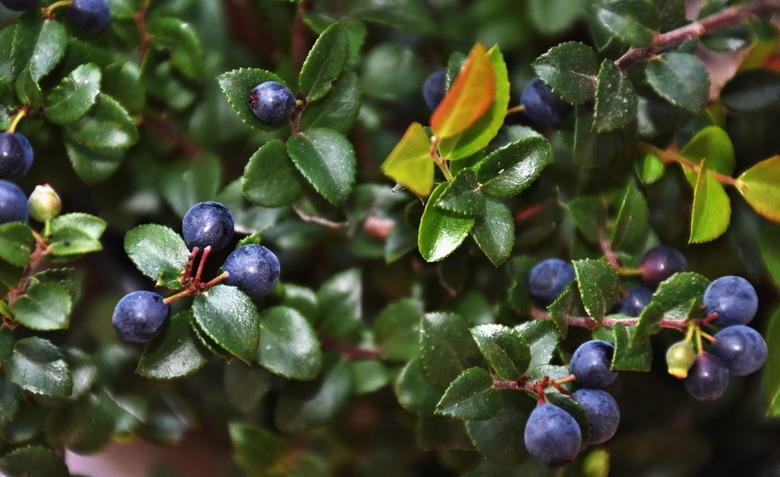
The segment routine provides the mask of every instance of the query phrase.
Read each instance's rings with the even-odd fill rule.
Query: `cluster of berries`
[[[68,19],[73,26],[80,31],[87,33],[95,33],[101,31],[106,28],[111,18],[111,12],[108,0],[73,0],[67,6],[67,15]],[[0,4],[13,11],[31,11],[39,8],[40,4],[39,0],[0,0]]]
[[[206,290],[200,286],[200,272],[192,277],[191,268],[198,253],[203,252],[200,261],[201,267],[209,253],[224,249],[232,240],[234,232],[234,221],[230,210],[220,202],[209,201],[196,204],[190,208],[183,218],[182,227],[182,234],[187,247],[192,251],[191,260],[183,274],[187,278],[182,285],[191,288],[193,294]],[[170,314],[170,302],[173,297],[165,298],[153,291],[134,291],[124,296],[116,305],[112,318],[112,322],[119,336],[126,341],[142,343],[151,340],[162,330]],[[227,258],[222,268],[225,284],[237,287],[252,298],[257,298],[268,294],[276,287],[280,274],[280,266],[277,257],[266,247],[255,244],[248,244],[236,248]]]

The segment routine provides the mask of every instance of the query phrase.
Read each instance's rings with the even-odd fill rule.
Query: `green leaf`
[[[575,105],[584,103],[593,97],[596,87],[598,65],[596,56],[592,48],[582,43],[576,42],[566,42],[552,48],[535,60],[533,67],[536,73],[544,83],[551,87],[552,91],[566,101]]]
[[[425,79],[424,65],[416,50],[408,45],[404,45],[398,42],[388,41],[372,47],[362,58],[360,79],[365,95],[387,101],[400,100],[409,96],[414,93],[418,98],[420,86]],[[406,81],[397,81],[397,77],[403,77]]]
[[[281,392],[275,408],[275,425],[285,433],[297,433],[319,427],[331,420],[346,406],[353,391],[354,385],[354,380],[351,368],[348,363],[342,360],[332,360],[326,367],[320,378],[315,381],[299,382],[290,382]]]
[[[90,454],[99,451],[109,443],[114,429],[114,418],[104,407],[101,402],[94,394],[89,394],[74,403],[63,408],[58,409],[50,415],[45,425],[44,430],[48,442],[57,447],[65,447],[74,452],[81,454]]]
[[[765,394],[768,405],[766,416],[774,418],[780,417],[780,361],[775,359],[768,359],[762,371],[762,379]],[[770,350],[775,350],[780,344],[780,308],[776,308],[769,321],[765,334],[767,345]]]
[[[64,125],[72,123],[82,118],[96,102],[100,87],[102,74],[100,68],[92,63],[88,63],[77,67],[66,76],[46,97],[44,104],[44,115],[51,121],[57,124]]]
[[[488,361],[497,374],[506,380],[515,381],[522,377],[530,362],[531,358],[530,348],[523,335],[518,329],[496,324],[484,324],[470,329],[472,336],[482,354]]]
[[[155,16],[146,25],[150,43],[153,48],[167,52],[170,56],[170,62],[178,71],[191,80],[197,80],[202,76],[204,68],[204,53],[199,38],[192,25],[178,18]]]
[[[723,234],[728,228],[730,222],[731,212],[730,200],[722,184],[709,173],[705,161],[702,160],[694,192],[691,219],[691,229],[688,243],[701,243],[713,240]]]
[[[532,370],[540,366],[549,364],[556,352],[560,341],[560,337],[555,325],[552,321],[542,320],[533,320],[517,326],[516,328],[522,335],[530,347],[531,359],[526,370]]]
[[[780,247],[777,247],[777,237],[780,237],[780,225],[769,223],[762,226],[758,236],[758,244],[762,259],[765,266],[776,287],[780,290]]]
[[[635,120],[638,106],[638,97],[631,81],[609,60],[603,60],[599,70],[596,89],[595,112],[593,120],[593,126],[597,132],[611,131],[623,128]]]
[[[307,104],[301,115],[300,128],[303,131],[321,127],[333,129],[344,134],[348,133],[357,119],[361,107],[362,89],[359,77],[353,71],[345,71],[333,85],[329,92],[322,100]]]
[[[145,349],[134,372],[148,379],[163,380],[170,380],[184,377],[194,374],[204,366],[207,362],[209,355],[195,335],[192,328],[193,320],[193,314],[189,309],[175,314],[170,319],[163,333],[154,339]]]
[[[365,20],[416,31],[431,31],[435,26],[431,9],[426,3],[419,0],[395,0],[391,5],[383,0],[348,0],[344,3],[351,15]]]
[[[568,323],[567,318],[575,314],[581,302],[581,300],[576,292],[576,285],[573,283],[568,285],[555,301],[548,306],[552,321],[556,328],[561,339],[566,339],[568,332]]]
[[[38,108],[42,105],[43,99],[43,93],[40,86],[33,76],[33,68],[31,64],[29,67],[24,69],[18,76],[14,85],[16,95],[21,103],[32,108]]]
[[[277,75],[268,71],[257,68],[241,68],[221,74],[217,78],[218,82],[222,91],[232,108],[237,112],[239,117],[244,123],[256,129],[263,131],[272,131],[277,129],[281,126],[274,124],[267,124],[261,121],[251,110],[248,103],[251,90],[260,84],[267,81],[275,81],[287,86],[285,82]]]
[[[613,330],[615,341],[615,350],[611,365],[612,371],[630,371],[645,372],[650,371],[652,362],[652,348],[649,340],[635,340],[634,335],[637,327],[627,326],[619,322],[614,325]]]
[[[780,222],[780,156],[774,156],[752,166],[737,179],[742,185],[736,188],[748,203],[761,215],[776,222]]]
[[[14,344],[13,353],[5,365],[5,371],[9,380],[21,388],[33,394],[52,397],[67,397],[71,395],[73,383],[69,367],[60,350],[49,341],[36,337],[30,337],[19,340]]]
[[[434,164],[430,155],[431,145],[428,135],[420,123],[415,122],[408,127],[404,135],[391,152],[381,167],[383,173],[409,189],[416,194],[424,197],[429,195],[433,187],[434,181]]]
[[[12,331],[7,327],[2,327],[0,330],[0,363],[2,363],[12,355],[13,349],[14,343],[15,343]]]
[[[467,432],[473,444],[482,455],[491,461],[503,466],[512,466],[527,461],[528,455],[524,445],[523,435],[526,422],[530,412],[529,405],[531,401],[521,394],[511,390],[498,391],[501,398],[501,404],[499,413],[490,419],[486,420],[466,422]]]
[[[399,403],[403,408],[409,412],[420,416],[433,414],[437,404],[441,398],[446,388],[446,384],[442,385],[431,382],[425,374],[423,370],[422,359],[416,356],[402,368],[396,380],[394,389]]]
[[[475,222],[474,217],[466,217],[443,210],[434,206],[447,189],[450,184],[445,182],[436,187],[427,202],[421,220],[418,235],[418,247],[421,254],[426,261],[431,262],[439,261],[447,257],[459,247],[467,237]]]
[[[37,12],[32,12],[21,16],[18,20],[18,26],[14,31],[12,51],[14,76],[18,76],[29,64],[32,75],[32,79],[37,83],[57,66],[65,54],[69,36],[63,24],[55,20],[43,20],[41,15]]]
[[[701,111],[708,101],[710,92],[710,77],[707,68],[698,58],[691,54],[676,52],[666,52],[651,59],[648,63],[646,70],[646,76],[647,80],[656,93],[674,105],[694,113]]]
[[[391,382],[396,373],[383,363],[376,360],[355,360],[350,363],[354,379],[354,391],[356,395],[373,393],[381,389]]]
[[[407,362],[414,358],[418,352],[420,323],[423,317],[421,306],[418,302],[410,299],[403,299],[390,304],[381,311],[373,323],[373,329],[375,341],[383,359],[393,361],[402,361]]]
[[[66,256],[79,255],[102,250],[100,239],[107,225],[106,221],[98,217],[84,213],[69,213],[57,217],[51,221],[51,236],[49,240],[49,254],[56,256]]]
[[[331,88],[332,83],[341,75],[347,61],[349,50],[349,41],[346,30],[338,23],[334,23],[322,32],[308,54],[301,69],[299,81],[301,90],[305,93],[309,101],[316,101],[324,96]]]
[[[11,451],[4,455],[0,460],[0,471],[9,477],[68,477],[71,475],[64,461],[52,449],[41,446],[26,446]]]
[[[464,169],[456,176],[454,181],[450,185],[441,195],[434,205],[446,211],[467,216],[475,216],[484,210],[485,206],[485,197],[482,192],[481,185],[477,181],[475,173],[470,169]]]
[[[141,114],[143,110],[146,100],[146,89],[144,84],[141,79],[141,71],[138,65],[134,63],[125,61],[120,61],[107,66],[102,72],[102,90],[121,103],[132,115]]]
[[[624,42],[634,47],[643,47],[648,45],[653,41],[660,26],[660,12],[651,0],[612,0],[598,4],[596,11],[596,16],[602,24]]]
[[[576,224],[578,229],[586,239],[593,243],[599,243],[599,234],[605,230],[607,219],[607,205],[605,201],[602,197],[594,196],[579,196],[566,203],[566,208]]]
[[[698,132],[685,146],[679,153],[696,164],[704,161],[708,169],[727,176],[732,174],[736,165],[734,146],[726,131],[716,126],[709,126]],[[697,182],[697,173],[683,166],[682,169],[691,187],[695,187]]]
[[[638,177],[642,183],[650,185],[656,182],[662,178],[665,172],[665,166],[658,156],[648,153],[640,160],[635,163],[635,170]]]
[[[335,130],[320,128],[297,133],[287,140],[287,151],[296,167],[317,192],[332,204],[337,205],[344,202],[350,196],[356,177],[356,160],[354,151],[351,144],[345,136]]]
[[[31,230],[26,224],[18,222],[12,222],[0,225],[0,258],[17,267],[26,267],[30,262],[30,254],[32,250],[34,240]]]
[[[238,360],[234,360],[225,366],[224,382],[225,392],[230,404],[246,414],[256,409],[263,399],[271,389],[273,376],[265,369],[255,366],[249,366]]]
[[[363,288],[360,269],[354,268],[337,274],[322,284],[317,294],[317,301],[320,314],[319,329],[322,333],[332,337],[348,337],[355,334],[361,328],[362,312],[362,294]]]
[[[81,145],[93,149],[112,150],[127,149],[138,141],[139,135],[133,119],[120,103],[106,94],[100,93],[94,106],[88,113],[75,123],[68,124],[65,129],[68,138]]]
[[[293,204],[302,194],[303,190],[298,178],[298,174],[288,154],[285,143],[276,139],[266,143],[251,156],[244,171],[242,191],[247,200],[263,207],[278,207]]]
[[[278,307],[273,307],[263,311],[260,315],[260,338],[255,359],[259,364],[275,374],[282,376],[288,379],[303,380],[313,380],[322,369],[322,353],[316,333],[307,320],[298,312],[292,308]]]
[[[604,317],[617,301],[620,293],[620,275],[610,264],[602,260],[579,260],[573,262],[577,278],[578,286],[584,307],[589,316],[597,321]]]
[[[125,151],[123,150],[96,150],[79,144],[66,138],[65,145],[67,154],[73,168],[79,178],[88,184],[94,184],[103,181],[112,175],[121,166]]]
[[[202,201],[213,199],[218,192],[221,181],[221,169],[219,157],[212,154],[205,154],[199,157],[175,162],[166,168],[161,180],[162,194],[179,217],[183,217],[192,205]]]
[[[627,185],[610,239],[613,249],[618,250],[631,250],[638,246],[644,244],[650,231],[649,222],[649,207],[645,197],[632,181]]]
[[[490,375],[484,368],[474,367],[465,370],[449,385],[436,408],[436,414],[463,420],[479,420],[490,419],[499,413],[501,405],[501,400],[498,390],[493,388],[493,381]]]
[[[780,103],[780,73],[771,70],[761,69],[750,69],[739,73],[726,83],[720,93],[720,99],[724,106],[734,111],[758,111]]]
[[[424,373],[431,382],[439,386],[446,387],[459,375],[468,368],[478,364],[481,360],[481,354],[470,334],[468,322],[462,316],[449,313],[427,313],[423,318],[421,325],[420,355]]]
[[[258,475],[269,475],[285,465],[285,461],[293,450],[293,446],[286,440],[274,434],[266,428],[254,426],[242,421],[233,421],[228,424],[228,430],[234,452],[234,457],[237,463],[249,474],[254,473]]]
[[[223,285],[217,285],[212,287],[206,292],[195,297],[192,308],[196,322],[201,330],[218,345],[248,364],[253,360],[257,351],[259,339],[259,318],[257,310],[250,298],[235,287]]]
[[[12,421],[20,407],[21,395],[17,387],[3,376],[0,376],[0,424],[4,427]]]
[[[160,284],[164,284],[170,288],[177,288],[181,286],[179,279],[188,261],[190,254],[182,237],[169,228],[158,224],[143,224],[127,232],[124,241],[124,248],[126,253],[140,271],[145,275]]]
[[[72,306],[72,298],[69,291],[57,283],[51,282],[43,282],[41,283],[31,283],[25,291],[25,294],[14,303],[12,310],[14,314],[14,318],[27,328],[40,331],[46,331],[67,329],[69,325],[69,319]]]
[[[492,152],[477,164],[476,170],[478,180],[484,192],[499,198],[506,198],[520,193],[532,184],[539,176],[544,168],[553,161],[552,148],[549,142],[543,137],[527,137],[511,143]]]
[[[477,216],[471,234],[477,245],[496,268],[508,260],[511,255],[515,239],[514,217],[508,207],[498,200],[488,196],[485,200],[485,206],[482,214]]]
[[[588,2],[584,0],[532,0],[528,2],[528,13],[535,29],[547,36],[559,34],[568,29],[579,18],[585,15],[587,11]]]

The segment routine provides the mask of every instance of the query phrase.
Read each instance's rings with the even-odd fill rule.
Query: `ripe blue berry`
[[[538,77],[534,77],[524,88],[521,95],[520,103],[523,105],[525,114],[532,120],[542,124],[551,125],[555,125],[563,121],[572,110],[572,106],[557,95],[543,82]]]
[[[29,169],[33,161],[33,148],[25,136],[19,133],[13,133],[5,132],[0,134],[0,178],[11,179],[13,180],[22,177]]]
[[[292,113],[296,106],[296,101],[293,95],[289,89],[281,83],[274,81],[267,81],[257,86],[251,90],[249,98],[249,106],[253,113],[263,122],[272,124],[281,122],[287,119]]]
[[[544,260],[532,268],[529,274],[529,292],[533,298],[545,305],[552,303],[575,278],[575,271],[573,265],[569,262],[559,259],[552,258]]]
[[[580,386],[588,388],[603,388],[613,383],[617,377],[618,373],[610,370],[611,361],[614,351],[614,346],[607,342],[599,340],[592,340],[584,343],[577,348],[572,356],[569,368],[571,373],[575,375],[577,381]]]
[[[643,286],[637,286],[629,289],[625,295],[618,304],[617,313],[621,313],[630,316],[635,317],[639,316],[644,309],[651,301],[653,292],[649,289]]]
[[[422,93],[426,104],[431,111],[435,110],[446,94],[446,69],[442,68],[431,74],[425,81],[423,85]]]
[[[706,290],[703,299],[708,314],[717,313],[717,318],[711,322],[717,326],[725,327],[742,324],[746,324],[752,320],[758,310],[758,300],[756,292],[752,285],[742,277],[736,276],[724,276],[713,281]]]
[[[112,318],[113,325],[118,335],[125,341],[140,343],[149,341],[160,332],[170,313],[170,306],[165,304],[161,295],[150,291],[135,291],[124,296],[116,305]]]
[[[560,407],[548,403],[544,403],[537,406],[531,413],[525,427],[524,436],[525,445],[529,453],[539,462],[551,468],[562,466],[575,458],[579,451],[581,444],[581,430],[575,419]]]
[[[183,237],[188,248],[192,250],[195,246],[201,249],[211,245],[211,251],[216,252],[226,247],[234,235],[234,223],[232,215],[229,209],[219,202],[207,201],[193,205],[184,216],[182,224]]]
[[[586,410],[591,428],[591,433],[588,445],[595,445],[603,443],[609,440],[615,433],[618,427],[620,419],[620,413],[618,405],[614,398],[608,393],[602,390],[585,388],[575,391],[572,395],[573,398]]]
[[[230,274],[225,281],[226,284],[236,286],[250,296],[256,298],[268,294],[276,287],[280,274],[280,265],[276,255],[264,246],[252,244],[239,247],[229,255],[222,269]]]
[[[27,222],[28,218],[28,209],[27,198],[23,191],[14,183],[4,180],[0,180],[0,224],[18,221],[23,222]]]
[[[712,348],[711,352],[722,360],[731,374],[739,376],[749,375],[759,370],[767,360],[768,350],[767,343],[759,333],[752,328],[742,325],[734,325],[726,328],[715,334],[716,341]]]
[[[101,31],[106,28],[111,19],[111,11],[107,0],[73,0],[72,4],[67,10],[67,16],[72,25],[77,29],[85,33],[95,33]]]
[[[687,268],[687,261],[681,252],[672,247],[662,245],[653,248],[646,252],[640,262],[640,276],[644,283],[653,288],[657,287],[660,283],[676,273],[685,271]]]
[[[728,369],[721,359],[710,353],[705,352],[698,355],[684,382],[687,390],[694,398],[700,401],[710,401],[719,398],[723,393],[728,383],[729,375]]]
[[[0,0],[0,4],[11,10],[18,11],[29,11],[37,9],[39,6],[39,0]]]

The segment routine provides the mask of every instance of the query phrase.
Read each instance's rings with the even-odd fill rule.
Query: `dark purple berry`
[[[639,316],[644,309],[651,301],[653,292],[649,289],[643,286],[637,286],[629,289],[625,295],[618,304],[617,313],[621,313],[630,316],[635,317]]]
[[[113,325],[118,335],[125,341],[140,343],[148,342],[158,334],[166,322],[170,312],[170,306],[164,303],[163,297],[155,292],[147,291],[135,291],[124,296],[116,305],[112,318]]]
[[[291,92],[287,87],[280,83],[275,81],[267,81],[257,86],[251,90],[249,98],[249,106],[252,111],[261,121],[271,124],[279,123],[289,118],[296,106],[296,100]]]
[[[5,132],[0,134],[0,178],[9,179],[13,180],[22,177],[29,169],[33,161],[33,148],[25,136],[19,133],[13,133]]]
[[[85,33],[95,33],[104,30],[107,26],[111,19],[111,11],[107,0],[74,0],[67,10],[67,17],[71,24],[77,29]]]
[[[657,287],[660,283],[676,273],[685,271],[687,268],[687,261],[681,252],[672,247],[660,245],[653,248],[646,252],[640,263],[640,275],[645,284],[653,288]]]
[[[234,223],[232,215],[229,209],[220,202],[208,201],[193,205],[184,216],[182,224],[183,237],[188,248],[192,249],[198,246],[201,250],[211,245],[211,251],[216,252],[226,247],[234,235]]]
[[[620,413],[618,405],[614,398],[608,393],[602,390],[583,388],[576,391],[572,394],[573,398],[586,410],[591,428],[589,445],[595,445],[603,443],[609,440],[615,433],[618,427],[620,419]]]
[[[551,125],[555,125],[563,121],[572,110],[572,105],[563,100],[556,94],[543,82],[538,77],[534,77],[525,87],[522,92],[520,102],[524,108],[524,113],[532,120],[542,124]]]
[[[569,262],[559,259],[554,258],[544,260],[532,268],[529,274],[529,292],[533,298],[545,305],[552,303],[575,278],[575,271],[573,265]]]
[[[29,11],[37,9],[39,6],[39,0],[0,0],[0,4],[11,10],[18,11]]]
[[[717,326],[724,327],[746,324],[752,320],[758,310],[758,298],[755,290],[751,284],[743,278],[738,276],[724,276],[713,281],[706,290],[703,299],[708,314],[717,313],[717,317],[712,323]]]
[[[276,255],[264,246],[252,244],[239,247],[229,255],[223,267],[223,271],[229,272],[229,277],[225,280],[225,284],[236,286],[250,296],[256,298],[268,294],[276,287],[280,274],[280,265]]]
[[[28,207],[27,198],[23,191],[14,183],[6,180],[0,180],[0,224],[11,222],[27,222],[28,218]]]
[[[723,361],[732,375],[743,376],[751,374],[759,370],[766,363],[768,352],[768,347],[766,342],[760,334],[752,328],[742,325],[735,325],[726,328],[715,334],[716,342],[712,347],[711,352]]]
[[[700,401],[710,401],[719,398],[723,393],[728,383],[729,375],[728,369],[721,359],[710,353],[705,352],[698,355],[687,375],[684,381],[686,389],[696,399]]]
[[[603,388],[613,383],[617,377],[618,373],[610,370],[611,362],[614,351],[614,346],[607,342],[599,340],[592,340],[584,343],[577,348],[572,356],[569,367],[571,374],[575,375],[577,383],[581,386],[587,388]]]
[[[568,413],[561,408],[549,403],[544,403],[537,406],[531,413],[525,427],[524,436],[525,445],[530,455],[545,466],[552,468],[562,466],[575,458],[579,451],[581,444],[581,430],[575,419]]]
[[[435,110],[446,94],[446,76],[447,70],[444,67],[431,74],[425,81],[423,85],[422,93],[426,104],[431,111]]]

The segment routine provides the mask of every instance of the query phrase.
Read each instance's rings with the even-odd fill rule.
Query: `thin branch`
[[[578,327],[593,330],[600,327],[607,328],[612,328],[619,323],[625,326],[636,326],[639,322],[641,318],[613,318],[605,317],[597,321],[589,317],[571,316],[566,318],[566,322],[568,326]],[[687,330],[688,326],[688,320],[671,320],[665,319],[659,321],[658,325],[663,328],[674,329],[681,331]],[[532,315],[535,319],[548,320],[552,320],[551,314],[547,312],[539,310],[533,310]]]
[[[337,352],[347,359],[381,359],[381,354],[378,349],[362,348],[335,338],[323,335],[319,335],[318,337],[323,349]]]
[[[642,144],[642,149],[659,157],[664,164],[677,163],[697,174],[701,171],[701,166],[695,163],[689,159],[675,152],[660,149],[654,146],[647,144]],[[708,174],[723,184],[732,186],[743,190],[747,189],[747,185],[743,182],[726,175],[722,174],[710,169],[706,169]]]

